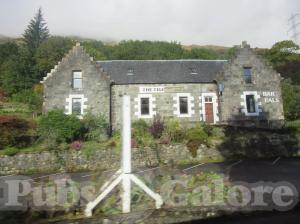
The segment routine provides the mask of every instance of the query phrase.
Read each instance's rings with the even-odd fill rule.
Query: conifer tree
[[[49,36],[49,31],[47,25],[43,19],[42,10],[43,9],[39,8],[38,11],[35,16],[30,22],[28,26],[23,35],[24,40],[27,45],[27,46],[31,52],[35,53],[35,52],[42,42],[44,42]]]

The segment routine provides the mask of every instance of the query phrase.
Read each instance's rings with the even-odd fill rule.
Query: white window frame
[[[72,88],[75,90],[82,90],[83,88],[83,72],[80,70],[76,70],[72,71]],[[81,76],[80,81],[81,79],[81,88],[75,88],[74,85],[74,81],[75,79],[79,79],[80,78],[74,78],[75,73],[80,73]]]
[[[247,116],[259,116],[259,113],[263,111],[260,108],[259,110],[259,106],[261,106],[261,102],[259,102],[260,96],[257,91],[244,91],[242,95],[241,94],[242,103],[241,101],[241,106],[245,107],[242,109],[242,113],[246,114],[244,115]],[[247,105],[246,98],[247,95],[254,95],[255,103],[255,112],[253,113],[249,113],[247,109]]]
[[[210,97],[212,98],[212,102],[208,102],[213,104],[213,108],[214,124],[215,124],[219,121],[218,110],[218,98],[216,93],[202,93],[200,97],[199,98],[202,110],[202,112],[200,109],[200,121],[206,121],[205,106],[205,97]]]
[[[174,106],[173,104],[175,110],[174,111],[174,115],[177,115],[175,116],[183,118],[186,117],[192,117],[193,114],[195,114],[194,107],[194,102],[193,104],[194,98],[195,97],[191,96],[191,93],[177,93],[175,97],[173,97],[173,99],[175,102]],[[187,97],[188,101],[188,113],[186,114],[181,114],[180,111],[180,97]]]
[[[136,105],[135,103],[135,108],[136,110],[135,115],[139,118],[153,118],[154,115],[156,115],[156,111],[153,110],[156,108],[155,101],[156,100],[155,97],[152,96],[152,94],[138,94],[138,96],[139,97],[135,98]],[[149,114],[145,115],[141,114],[141,98],[148,98],[149,100]]]
[[[72,106],[73,108],[72,102],[73,104],[73,99],[81,99],[81,114],[77,117],[82,118],[82,115],[84,115],[84,110],[87,109],[87,105],[84,104],[88,101],[87,97],[86,99],[83,94],[70,94],[68,98],[66,98],[67,105],[65,106],[65,110],[66,110],[65,114],[71,115],[72,113]]]

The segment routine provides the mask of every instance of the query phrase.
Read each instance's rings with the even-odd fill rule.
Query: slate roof
[[[97,61],[96,63],[100,65],[108,74],[115,84],[144,84],[177,83],[211,83],[216,79],[217,73],[221,71],[224,64],[228,61],[224,60],[113,60],[111,61]],[[128,75],[131,71],[134,74]]]

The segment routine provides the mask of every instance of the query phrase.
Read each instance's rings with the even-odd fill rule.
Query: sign
[[[153,87],[149,86],[151,87],[140,87],[139,90],[140,93],[163,93],[164,91],[164,87],[162,86]]]
[[[263,94],[262,95],[264,98],[264,102],[267,103],[277,103],[279,102],[278,93],[273,91],[265,91],[261,93]]]

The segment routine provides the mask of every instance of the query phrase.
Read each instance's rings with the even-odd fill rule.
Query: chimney
[[[242,41],[242,43],[241,47],[244,48],[250,48],[250,45],[246,42],[248,41]]]

